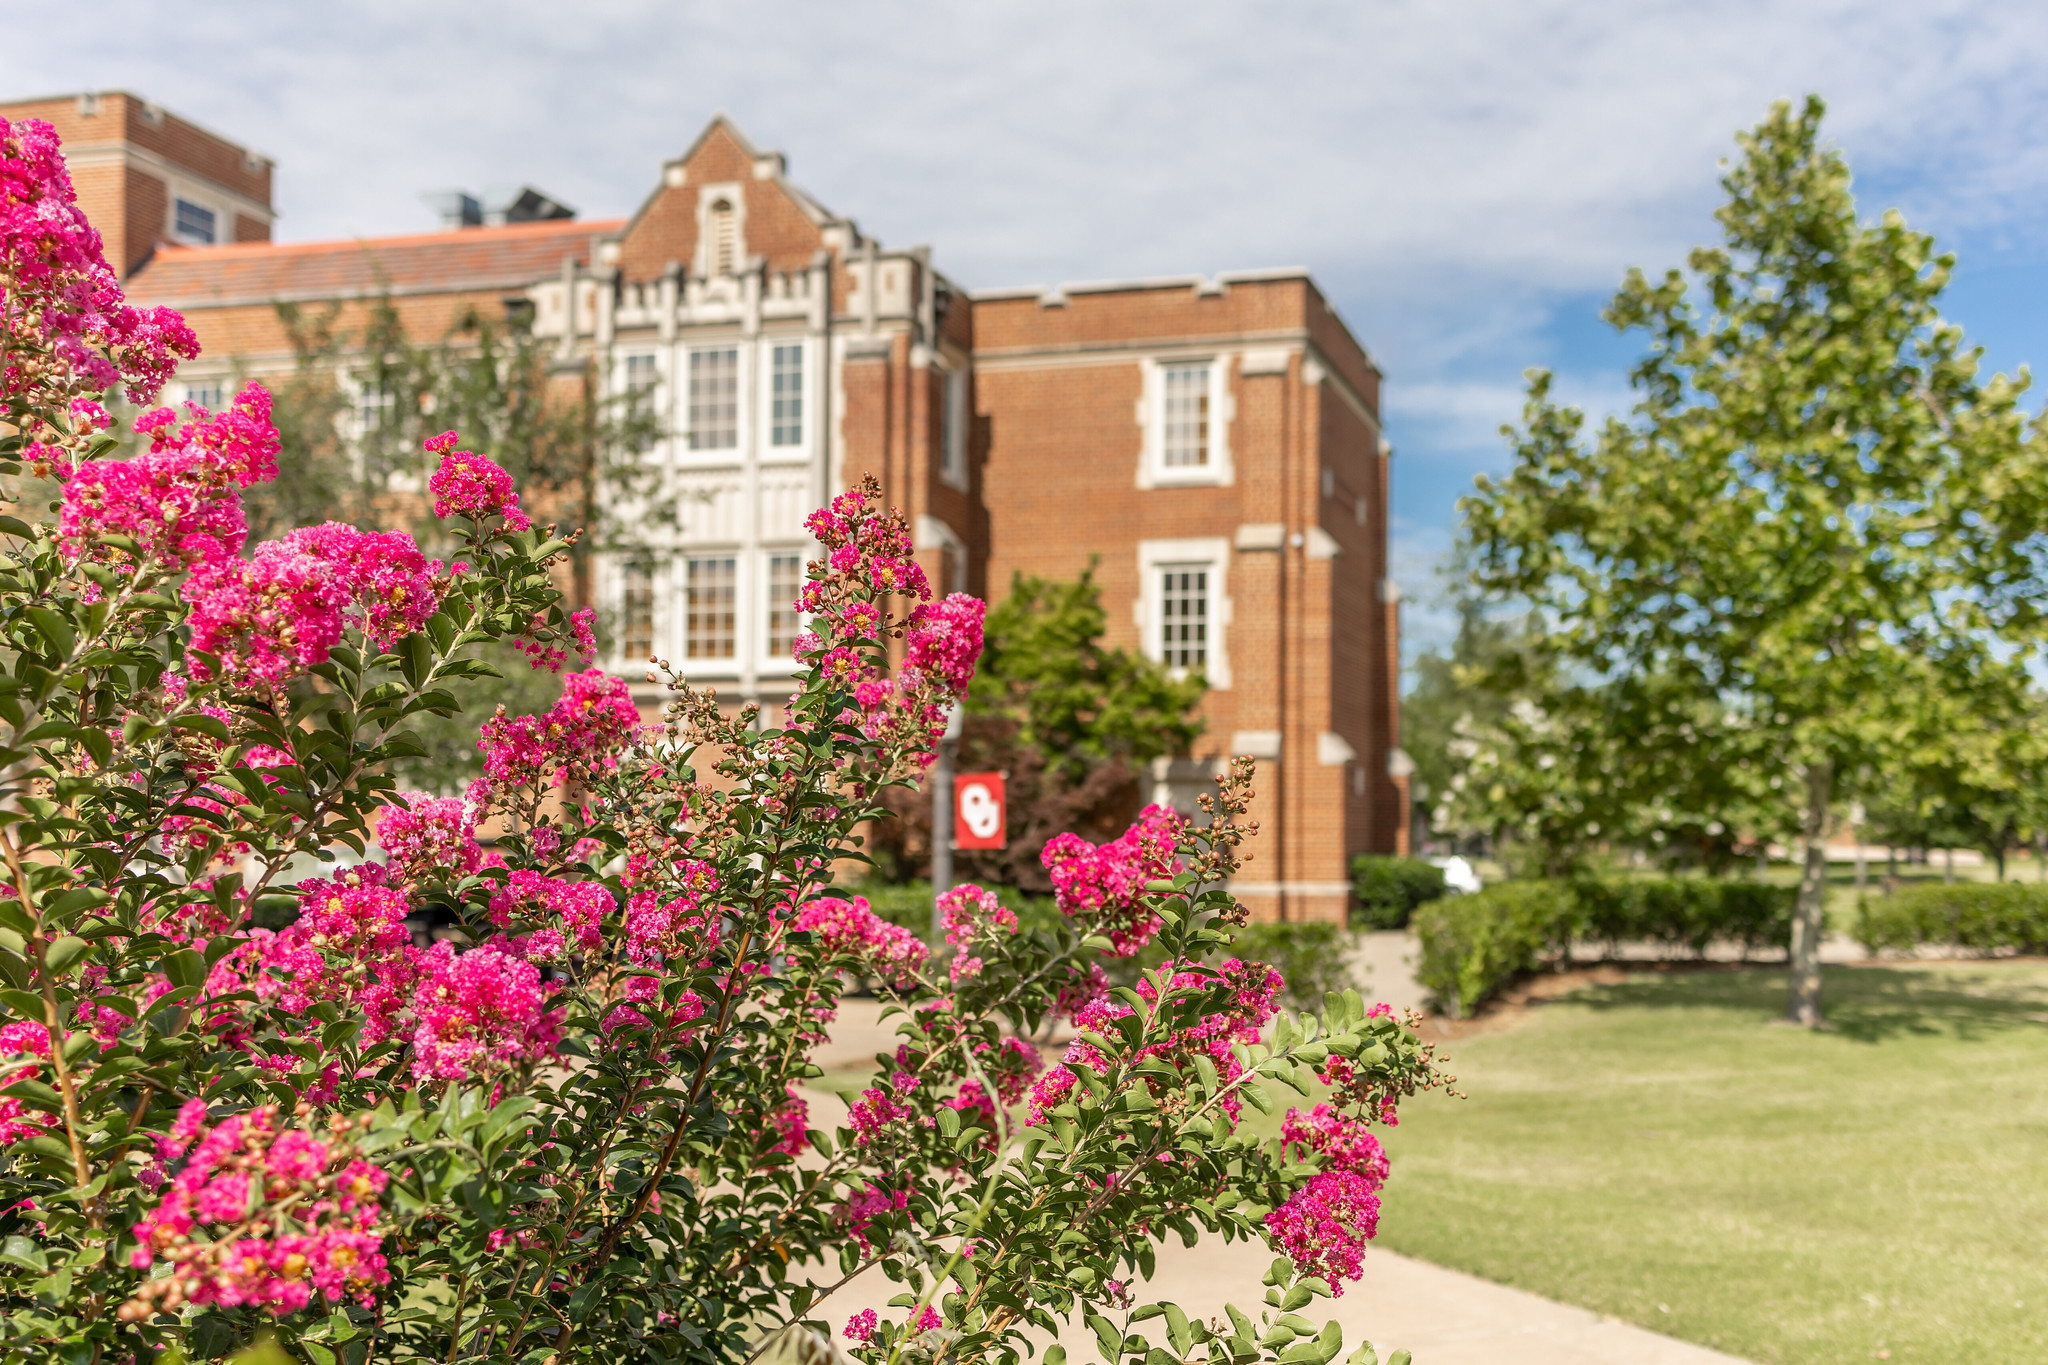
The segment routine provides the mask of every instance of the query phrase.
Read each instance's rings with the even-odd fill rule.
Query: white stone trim
[[[1256,759],[1276,761],[1282,757],[1283,736],[1279,730],[1239,730],[1232,734],[1230,749],[1232,756],[1248,755]]]
[[[1141,593],[1132,606],[1145,655],[1157,661],[1163,656],[1154,628],[1161,618],[1159,571],[1167,564],[1202,564],[1208,567],[1210,635],[1204,676],[1211,690],[1226,691],[1233,685],[1227,643],[1233,610],[1227,587],[1231,550],[1227,538],[1209,538],[1140,540],[1137,551]]]
[[[1303,881],[1267,882],[1231,881],[1228,889],[1237,896],[1268,896],[1282,894],[1293,896],[1327,895],[1334,896],[1347,896],[1353,892],[1352,884],[1346,881]]]
[[[734,216],[734,245],[733,274],[743,273],[748,259],[746,229],[746,201],[742,184],[738,182],[707,183],[699,188],[696,209],[697,240],[691,273],[701,279],[712,279],[714,242],[709,220],[711,204],[722,198],[730,203]]]
[[[1341,766],[1355,760],[1358,755],[1351,744],[1339,734],[1329,731],[1322,731],[1317,736],[1317,760],[1323,766]]]

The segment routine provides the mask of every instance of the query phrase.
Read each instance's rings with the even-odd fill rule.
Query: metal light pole
[[[933,898],[930,940],[935,954],[943,941],[944,925],[938,901],[952,885],[953,828],[955,806],[954,793],[954,751],[962,726],[962,709],[956,703],[948,707],[946,727],[937,747],[936,758],[931,775],[932,819],[931,850],[931,875]]]

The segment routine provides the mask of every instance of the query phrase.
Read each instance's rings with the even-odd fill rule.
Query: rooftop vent
[[[421,196],[441,219],[444,227],[454,229],[545,221],[571,220],[577,216],[573,208],[530,186],[522,186],[509,190],[487,191],[481,195],[459,190],[440,191]]]

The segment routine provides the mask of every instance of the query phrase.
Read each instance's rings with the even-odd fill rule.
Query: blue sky
[[[1476,473],[1505,463],[1497,427],[1516,413],[1523,369],[1549,366],[1566,396],[1601,411],[1625,402],[1629,350],[1597,321],[1598,308],[1629,265],[1662,270],[1712,234],[1718,160],[1774,98],[1823,93],[1868,213],[1895,206],[1962,257],[1948,310],[2004,369],[2048,356],[2048,9],[1944,0],[1749,3],[1426,0],[1134,0],[711,4],[674,0],[438,4],[428,0],[331,0],[320,5],[108,3],[62,7],[0,0],[9,53],[1,94],[127,87],[276,157],[285,240],[418,230],[433,225],[421,192],[530,182],[594,215],[627,212],[715,109],[728,110],[758,142],[787,151],[796,181],[891,244],[933,243],[942,268],[971,287],[1307,264],[1387,372],[1387,423],[1396,447],[1396,558],[1409,598],[1409,652],[1443,638],[1433,574],[1455,530],[1455,501]]]

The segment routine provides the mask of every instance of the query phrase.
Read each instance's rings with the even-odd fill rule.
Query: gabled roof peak
[[[740,128],[730,115],[721,110],[716,112],[682,155],[666,164],[670,166],[683,166],[694,160],[716,133],[723,132],[753,164],[756,178],[781,178],[787,172],[787,158],[780,150],[761,150]]]

